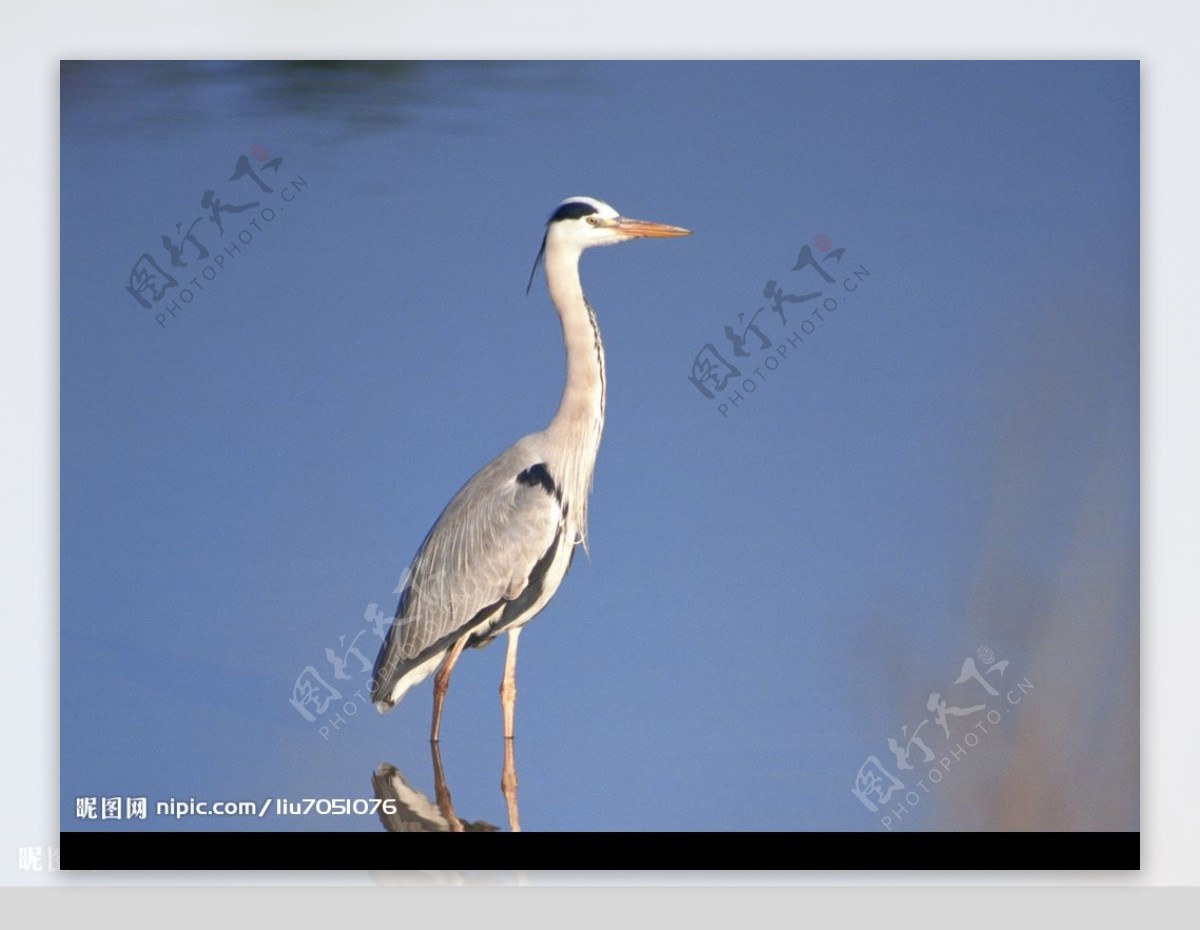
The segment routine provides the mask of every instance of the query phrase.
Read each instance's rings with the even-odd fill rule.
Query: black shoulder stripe
[[[537,463],[522,471],[517,477],[518,482],[530,487],[541,486],[547,493],[551,494],[561,503],[562,493],[549,473],[545,463]]]

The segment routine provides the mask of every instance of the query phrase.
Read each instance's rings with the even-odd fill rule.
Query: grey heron
[[[543,260],[549,293],[560,318],[566,351],[566,379],[559,407],[547,428],[523,437],[476,473],[454,496],[429,531],[404,576],[395,617],[377,658],[372,679],[372,699],[381,713],[391,710],[409,690],[436,670],[431,740],[437,743],[450,675],[464,647],[481,647],[507,632],[508,648],[500,691],[505,740],[512,740],[518,639],[525,624],[542,610],[560,587],[578,545],[586,545],[588,497],[604,421],[606,388],[604,350],[594,310],[584,296],[578,268],[584,249],[637,239],[686,236],[690,229],[626,218],[602,200],[578,196],[565,199],[550,216],[530,280]]]

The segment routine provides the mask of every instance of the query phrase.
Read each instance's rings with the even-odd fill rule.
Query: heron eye
[[[586,221],[589,225],[594,227],[599,224],[599,219],[595,216],[586,216]]]

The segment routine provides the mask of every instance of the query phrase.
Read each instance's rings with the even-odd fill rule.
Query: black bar
[[[460,847],[455,840],[404,837],[382,832],[88,832],[63,832],[60,836],[60,858],[62,870],[216,870],[225,871],[378,869],[414,852],[414,842],[432,850],[526,850],[558,859],[585,835],[564,833],[525,833],[478,847]],[[873,832],[869,833],[801,833],[777,834],[802,871],[902,871],[916,875],[926,870],[1028,872],[1139,870],[1141,833],[991,833]],[[777,858],[757,841],[767,833],[624,833],[631,841],[623,846],[635,858],[642,855],[686,869],[688,865],[677,861],[681,851],[697,856],[696,869],[709,869],[733,856],[750,860],[739,864],[750,868],[760,852],[766,858]]]

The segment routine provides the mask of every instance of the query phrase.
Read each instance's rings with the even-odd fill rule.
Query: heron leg
[[[435,677],[433,714],[431,734],[431,742],[436,743],[439,739],[441,720],[445,699],[449,686],[451,672],[471,634],[467,633],[458,639],[447,654],[440,667]]]
[[[518,642],[522,627],[518,627],[509,631],[509,638],[504,675],[500,689],[500,693],[504,724],[504,735],[506,740],[512,740],[514,728],[513,724],[516,693],[515,679]]]

